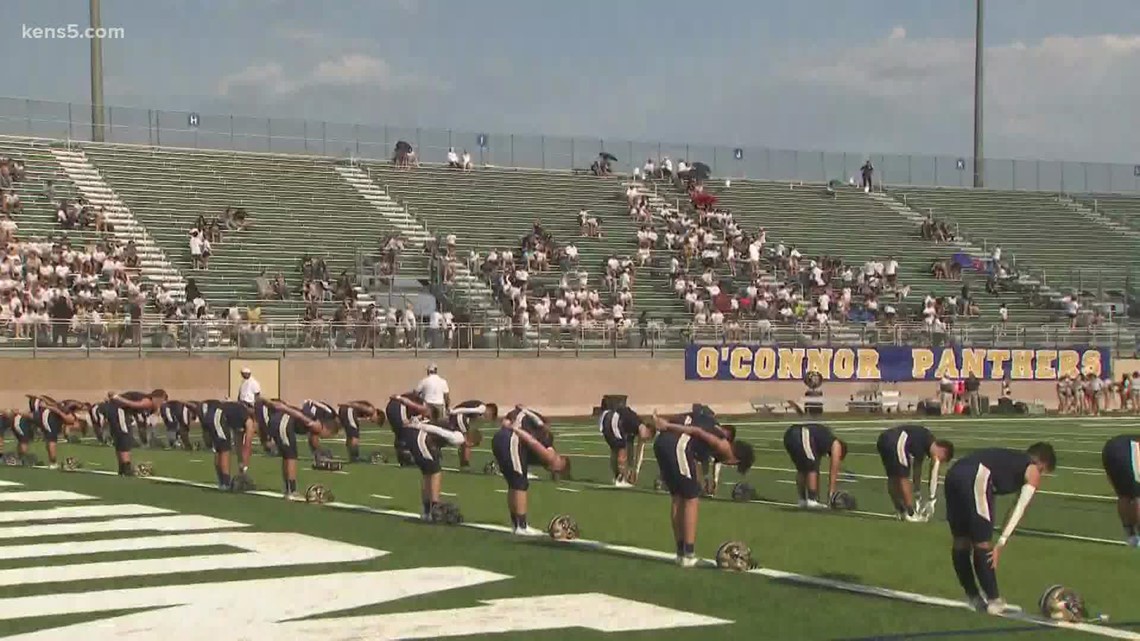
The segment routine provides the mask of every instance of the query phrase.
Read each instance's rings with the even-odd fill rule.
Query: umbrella
[[[706,180],[711,174],[711,169],[707,164],[699,162],[692,163],[692,165],[690,170],[694,178],[698,180]]]
[[[402,151],[409,152],[412,150],[412,146],[407,142],[402,140],[397,142],[395,147],[396,151]]]
[[[607,152],[600,152],[599,157],[605,160],[612,162],[617,162],[617,157]]]

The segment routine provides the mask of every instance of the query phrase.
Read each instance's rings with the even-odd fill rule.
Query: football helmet
[[[657,476],[653,483],[653,489],[656,491],[660,491],[664,489],[664,484],[661,478]]]
[[[631,485],[636,485],[638,474],[636,469],[631,468],[626,470],[624,476],[623,480]]]
[[[463,517],[459,509],[455,504],[447,502],[441,502],[433,504],[429,516],[430,522],[439,524],[450,525],[457,525],[463,523]]]
[[[854,496],[847,492],[842,490],[837,490],[830,498],[830,508],[837,510],[853,510],[857,509],[857,502]]]
[[[731,495],[733,501],[737,501],[744,502],[756,500],[758,497],[756,490],[749,484],[745,482],[740,482],[733,485]]]
[[[5,455],[4,456],[4,464],[8,466],[19,466],[23,464],[19,455],[15,453],[10,453]]]
[[[134,467],[135,476],[143,478],[152,476],[154,471],[153,463],[149,462],[140,462]]]
[[[569,515],[557,515],[550,522],[547,530],[552,539],[562,541],[569,541],[579,538],[579,527],[575,520]]]
[[[1050,620],[1070,622],[1078,622],[1086,620],[1088,611],[1083,597],[1073,590],[1058,584],[1049,587],[1039,599],[1039,604],[1041,615]]]
[[[81,466],[79,460],[75,457],[66,457],[63,462],[62,466],[59,468],[63,471],[77,471]]]
[[[335,498],[331,490],[320,484],[312,484],[305,490],[305,502],[320,504],[332,502]]]
[[[495,475],[499,473],[499,468],[495,460],[491,460],[484,465],[483,469],[483,473],[487,475]]]
[[[252,479],[246,474],[240,473],[232,477],[232,481],[230,487],[231,491],[239,493],[252,491],[256,490],[256,486]]]
[[[737,541],[727,541],[720,546],[717,551],[715,557],[718,568],[733,571],[744,571],[758,567],[752,557],[752,553],[750,549],[745,543]]]
[[[388,461],[387,457],[384,453],[379,451],[374,451],[370,456],[370,462],[373,464],[386,464]]]

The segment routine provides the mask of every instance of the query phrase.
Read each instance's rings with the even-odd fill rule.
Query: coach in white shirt
[[[450,405],[450,392],[447,380],[438,375],[438,367],[432,363],[427,370],[427,375],[417,384],[415,391],[423,398],[424,402],[429,408],[432,421],[441,421],[447,417]]]
[[[238,401],[251,408],[257,400],[259,400],[262,391],[259,382],[252,375],[250,368],[242,368],[241,375],[243,379],[238,392]]]

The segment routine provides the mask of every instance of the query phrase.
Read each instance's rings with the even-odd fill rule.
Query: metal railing
[[[933,332],[922,325],[865,326],[859,325],[819,327],[805,324],[776,324],[752,321],[725,325],[651,325],[617,328],[603,324],[589,328],[542,325],[523,327],[495,327],[482,324],[463,324],[445,328],[400,324],[357,325],[326,322],[261,322],[208,320],[204,321],[73,323],[0,323],[0,356],[68,357],[161,355],[260,352],[369,356],[433,353],[554,356],[595,355],[669,355],[691,344],[741,343],[786,346],[877,346],[900,345],[926,346],[1033,347],[1094,346],[1111,348],[1120,356],[1137,354],[1136,333],[1140,327],[1119,325],[1071,329],[1062,326],[965,324],[943,333]]]
[[[101,135],[106,142],[175,147],[389,159],[396,141],[407,141],[415,147],[421,160],[441,163],[449,147],[469,150],[478,164],[562,170],[587,167],[603,150],[618,157],[615,170],[629,171],[651,157],[706,162],[717,176],[816,182],[856,177],[863,162],[869,158],[875,166],[877,182],[898,185],[965,187],[972,185],[973,159],[942,155],[896,154],[786,150],[751,145],[735,147],[717,145],[549,136],[530,134],[462,131],[277,118],[264,118],[129,107],[108,106]],[[1068,161],[1018,160],[987,158],[983,167],[987,188],[1074,193],[1140,192],[1140,165]],[[0,97],[0,134],[88,141],[92,138],[91,107],[87,104]]]

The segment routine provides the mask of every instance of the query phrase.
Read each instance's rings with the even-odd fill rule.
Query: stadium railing
[[[737,328],[650,325],[644,328],[565,328],[554,325],[532,326],[529,334],[521,329],[461,323],[448,330],[418,325],[408,330],[399,324],[374,326],[328,323],[229,322],[211,321],[143,322],[109,322],[92,325],[64,323],[23,324],[18,333],[12,324],[0,328],[0,356],[84,357],[113,355],[182,354],[260,352],[373,355],[443,352],[506,355],[595,355],[640,353],[650,355],[676,353],[688,345],[750,344],[789,347],[870,346],[918,346],[1039,347],[1091,346],[1111,348],[1117,355],[1127,357],[1137,354],[1136,331],[1123,331],[1121,324],[1109,329],[1038,326],[959,326],[946,333],[935,333],[920,325],[897,325],[889,327],[836,326],[825,329],[801,324],[762,326],[755,322],[743,323]]]
[[[158,146],[381,159],[390,158],[397,140],[413,144],[421,161],[442,162],[449,147],[470,150],[477,165],[556,170],[586,169],[601,151],[616,155],[615,170],[627,173],[649,158],[700,161],[710,165],[714,175],[722,177],[817,182],[854,177],[865,160],[872,160],[877,184],[955,187],[971,187],[974,168],[973,158],[910,154],[877,154],[788,150],[748,146],[732,147],[712,145],[590,138],[339,123],[325,121],[253,117],[106,105],[101,139],[106,142]],[[1082,193],[1140,192],[1140,165],[1088,162],[986,159],[981,169],[987,189]],[[86,104],[0,97],[0,134],[81,141],[92,141],[91,106]]]

